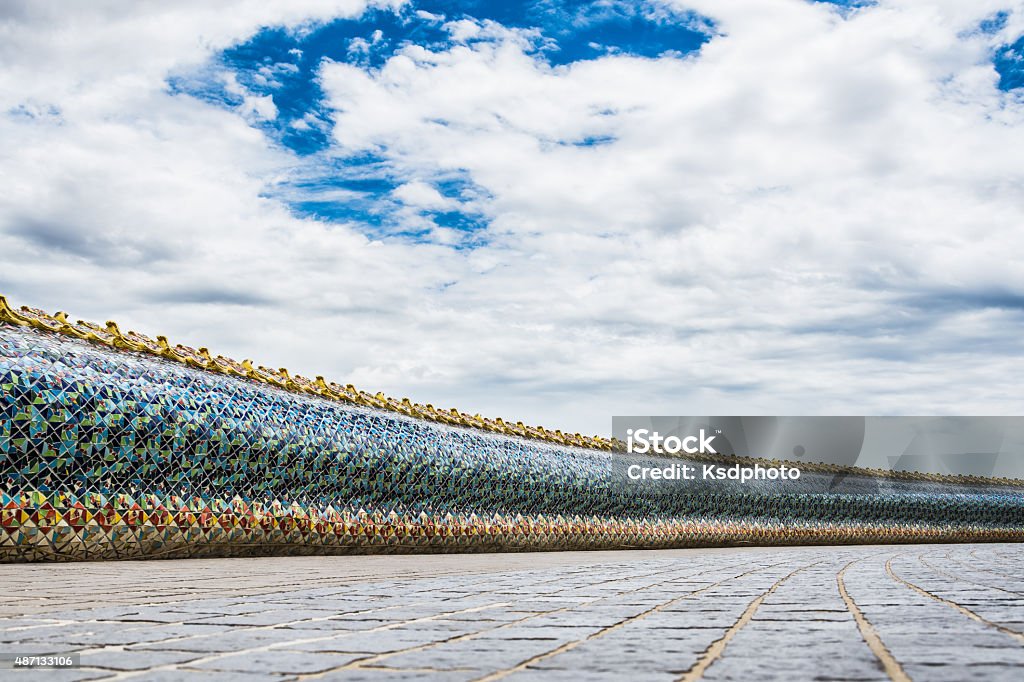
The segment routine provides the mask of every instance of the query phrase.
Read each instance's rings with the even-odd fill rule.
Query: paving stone
[[[265,650],[228,655],[212,660],[200,662],[190,667],[202,670],[230,671],[234,672],[257,673],[270,671],[288,674],[304,674],[321,672],[343,666],[364,656],[360,654],[347,654],[298,652],[282,650]]]
[[[148,668],[171,664],[178,664],[197,659],[200,655],[192,652],[166,651],[100,650],[81,653],[81,666],[115,670],[144,670]]]
[[[303,621],[290,623],[281,629],[300,630],[319,630],[342,631],[364,631],[397,624],[393,621],[376,619],[360,620],[341,620],[332,618],[327,620]]]
[[[76,682],[108,678],[112,677],[112,672],[108,670],[64,669],[48,669],[44,672],[39,670],[4,670],[3,673],[10,676],[10,679],[28,681],[33,680],[45,680],[45,682]]]
[[[914,680],[925,680],[929,682],[964,682],[964,680],[983,680],[987,682],[1019,682],[1021,675],[1020,668],[1000,665],[980,665],[972,666],[950,665],[923,665],[912,663],[903,666],[906,673]]]
[[[555,649],[558,644],[545,640],[518,640],[512,645],[499,641],[486,641],[474,639],[455,642],[443,643],[436,646],[416,651],[392,655],[379,664],[391,667],[421,669],[425,668],[436,669],[470,668],[480,670],[493,670],[513,667],[531,658]]]
[[[582,679],[592,682],[619,682],[623,679],[621,672],[598,671],[594,670],[588,671],[582,678],[578,671],[527,668],[510,675],[504,679],[516,682],[577,682]],[[661,673],[645,671],[643,678],[646,682],[670,682],[675,680],[677,675],[667,672]]]
[[[339,636],[324,640],[294,644],[283,644],[282,648],[295,651],[326,652],[383,653],[392,652],[433,643],[438,643],[451,638],[453,635],[441,633],[435,634],[424,630],[418,634],[407,632],[397,634],[391,631],[360,633]]]
[[[451,637],[483,631],[496,627],[496,623],[478,623],[470,621],[451,621],[444,619],[434,619],[429,621],[414,622],[400,625],[389,631],[397,633],[423,631],[444,633]]]
[[[457,671],[412,671],[393,669],[356,668],[327,673],[315,679],[331,682],[469,682],[480,678],[480,672],[475,670]]]
[[[179,638],[158,642],[150,642],[129,647],[134,650],[148,650],[155,651],[162,650],[208,652],[212,653],[263,647],[299,639],[309,639],[311,635],[305,634],[298,637],[287,629],[238,629],[226,633]],[[321,633],[314,632],[312,636],[322,636]]]
[[[183,680],[187,682],[246,682],[253,680],[257,682],[266,681],[284,682],[296,679],[296,676],[270,672],[257,672],[253,671],[239,672],[212,670],[199,670],[183,668],[176,668],[169,670],[147,671],[144,678],[145,682],[178,682]]]
[[[203,619],[200,623],[212,625],[247,626],[280,625],[302,620],[300,617],[295,617],[290,611],[266,611],[255,613],[250,613],[239,615],[231,615],[217,616]],[[317,614],[316,618],[325,618],[323,614]]]
[[[481,641],[498,640],[502,641],[517,640],[542,640],[561,643],[582,640],[599,631],[600,627],[590,627],[574,626],[560,627],[552,625],[546,625],[531,627],[524,623],[511,626],[498,628],[482,633],[476,637],[474,641]]]
[[[715,680],[812,679],[876,680],[887,677],[839,592],[837,574],[842,570],[847,593],[880,637],[890,655],[916,680],[1018,680],[1024,667],[1024,647],[1014,638],[949,606],[950,600],[1003,627],[1024,628],[1024,583],[1015,574],[1024,563],[1024,544],[883,547],[813,547],[483,555],[283,558],[160,562],[130,562],[0,568],[7,594],[0,596],[0,652],[67,653],[86,648],[82,663],[104,669],[47,671],[46,679],[99,679],[124,671],[145,680],[290,679],[305,674],[328,680],[472,680],[497,672],[511,680],[672,680],[703,660],[706,678]],[[933,595],[917,592],[888,575],[886,562],[897,575]],[[742,627],[737,620],[757,600],[759,605]],[[708,648],[728,633],[731,638],[722,650]],[[126,587],[108,595],[111,583]]]

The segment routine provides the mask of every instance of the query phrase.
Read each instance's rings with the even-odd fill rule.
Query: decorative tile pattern
[[[761,482],[638,487],[620,474],[627,455],[441,424],[387,410],[336,401],[131,350],[116,348],[0,321],[0,560],[13,561],[298,553],[533,550],[641,547],[649,548],[740,543],[767,544],[1019,540],[1024,538],[1024,488],[1004,482],[922,480],[854,473],[838,482],[826,473],[810,473],[790,486]]]
[[[155,339],[135,331],[122,332],[115,322],[109,321],[103,326],[80,320],[74,323],[63,311],[51,315],[41,310],[24,306],[16,310],[0,294],[0,322],[33,328],[122,350],[131,350],[216,373],[245,378],[294,392],[362,406],[377,408],[443,424],[460,426],[566,445],[602,450],[613,450],[618,444],[612,439],[585,436],[516,423],[467,414],[456,409],[445,410],[412,402],[407,398],[399,400],[379,393],[373,394],[359,390],[350,384],[343,386],[318,376],[315,380],[292,374],[283,368],[275,370],[264,366],[255,366],[248,360],[240,362],[219,355],[215,357],[204,347],[197,349],[179,344],[172,346],[163,335]]]

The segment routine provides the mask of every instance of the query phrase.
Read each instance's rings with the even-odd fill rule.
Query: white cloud
[[[268,121],[276,119],[278,114],[278,110],[271,95],[262,96],[246,95],[239,109],[243,116],[259,120]]]
[[[482,29],[481,23],[470,19],[462,19],[453,22],[449,22],[444,26],[453,41],[463,43],[479,36]]]
[[[322,80],[335,105],[336,139],[345,150],[382,149],[414,178],[461,169],[494,197],[485,210],[495,218],[489,235],[502,263],[477,280],[445,291],[453,307],[479,308],[484,285],[497,319],[516,320],[543,341],[551,367],[537,354],[529,375],[536,386],[587,381],[606,387],[637,377],[645,409],[698,410],[710,399],[733,410],[823,410],[1006,409],[1004,404],[891,385],[911,368],[943,368],[982,339],[990,339],[988,353],[972,359],[1009,368],[1021,346],[999,330],[1020,323],[1019,310],[940,300],[948,292],[1024,292],[1021,270],[997,252],[1019,247],[1021,167],[1014,155],[1001,152],[1024,143],[1019,96],[998,92],[989,53],[1005,36],[963,35],[1003,5],[884,3],[844,19],[829,7],[798,2],[714,3],[689,3],[717,20],[720,35],[687,60],[614,57],[554,69],[534,58],[514,36],[433,52],[412,46],[373,74],[332,62],[323,68]],[[951,374],[970,384],[974,369],[960,364]]]
[[[457,207],[457,202],[444,196],[435,188],[423,182],[414,181],[401,185],[392,192],[394,196],[408,206],[430,210],[451,210]]]
[[[615,56],[553,69],[530,52],[531,36],[486,22],[448,27],[465,42],[438,53],[410,45],[378,71],[327,62],[320,76],[334,110],[334,154],[383,153],[404,180],[393,196],[407,206],[410,228],[428,230],[431,243],[369,239],[363,225],[298,219],[269,191],[291,176],[300,162],[249,125],[243,114],[166,92],[165,78],[268,25],[297,27],[362,10],[358,2],[255,3],[210,7],[205,3],[75,5],[58,13],[31,2],[0,26],[0,127],[0,290],[22,301],[94,319],[120,318],[129,327],[430,402],[576,430],[606,431],[614,413],[725,413],[1018,412],[1024,275],[1018,266],[1024,210],[1022,97],[998,91],[990,51],[1024,31],[1021,2],[885,1],[844,18],[825,5],[785,0],[694,0],[684,5],[714,18],[720,32],[698,54],[682,60]],[[454,206],[434,185],[456,173],[483,190],[472,206],[491,221],[479,248],[465,249],[466,234],[433,224],[420,213]],[[998,36],[970,31],[985,17],[1010,6],[1016,9]],[[266,119],[277,111],[271,100],[252,103],[249,113]]]
[[[278,110],[271,95],[255,95],[239,82],[235,73],[228,71],[220,73],[220,80],[224,83],[224,91],[239,98],[243,101],[235,108],[243,117],[252,121],[270,121],[277,118]],[[261,85],[266,85],[266,78]]]
[[[302,0],[274,6],[255,0],[240,0],[214,5],[196,0],[158,6],[147,3],[111,2],[96,4],[15,2],[7,4],[8,20],[0,24],[0,59],[5,67],[0,72],[0,107],[5,108],[32,97],[44,102],[49,98],[74,99],[78,105],[108,106],[112,100],[138,90],[162,88],[169,70],[202,63],[215,51],[243,40],[264,26],[276,25],[293,28],[337,17],[359,15],[368,4],[363,0]]]

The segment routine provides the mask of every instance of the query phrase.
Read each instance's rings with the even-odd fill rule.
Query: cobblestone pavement
[[[0,652],[27,654],[81,652],[81,669],[0,671],[0,677],[48,680],[120,679],[359,680],[694,680],[810,679],[903,680],[1024,680],[1024,544],[774,548],[483,555],[322,557],[16,565],[0,565]]]

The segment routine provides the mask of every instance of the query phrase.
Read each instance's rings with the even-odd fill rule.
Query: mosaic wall
[[[449,425],[370,406],[340,402],[154,356],[0,321],[0,561],[366,552],[467,551],[685,547],[741,543],[765,544],[1024,540],[1024,487],[1014,482],[882,476],[864,472],[807,471],[799,481],[695,482],[690,485],[640,485],[624,477],[625,466],[636,460],[622,453]]]

